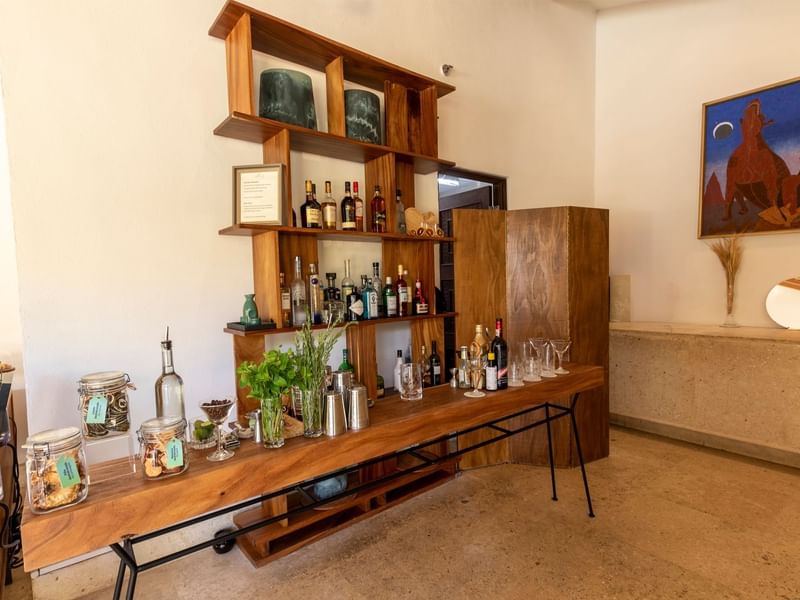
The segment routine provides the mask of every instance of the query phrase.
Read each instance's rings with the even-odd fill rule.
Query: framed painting
[[[703,112],[700,201],[698,231],[698,238],[729,236],[736,233],[758,234],[800,231],[800,87],[798,78],[703,104]]]

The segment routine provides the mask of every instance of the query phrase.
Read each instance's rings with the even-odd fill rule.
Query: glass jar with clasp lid
[[[139,459],[142,464],[145,478],[150,480],[163,478],[183,473],[189,467],[189,458],[187,445],[185,437],[186,427],[186,420],[180,417],[170,416],[150,418],[143,422],[138,432],[139,446]]]
[[[130,425],[128,389],[135,390],[135,386],[131,383],[128,375],[120,371],[106,371],[85,375],[78,382],[79,404],[83,434],[87,439],[98,438],[129,432]]]
[[[29,436],[23,447],[27,449],[26,465],[27,477],[27,497],[32,512],[40,514],[59,509],[78,503],[87,498],[89,485],[81,431],[76,426],[60,429],[48,430]]]

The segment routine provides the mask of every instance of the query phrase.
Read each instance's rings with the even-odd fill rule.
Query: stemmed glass
[[[541,381],[541,377],[539,375],[539,369],[538,352],[533,344],[533,339],[531,338],[528,342],[524,343],[523,342],[525,359],[525,373],[523,379],[526,382],[537,382]]]
[[[224,434],[223,436],[222,426],[226,422],[234,402],[230,399],[224,399],[201,403],[200,407],[207,416],[210,421],[216,425],[217,429],[217,450],[207,456],[207,460],[216,462],[226,460],[234,456],[233,452],[224,448],[223,443]]]
[[[479,388],[482,374],[486,364],[486,358],[482,356],[469,358],[468,363],[468,370],[470,374],[473,390],[465,393],[465,397],[478,398],[485,397],[485,393],[481,392]]]
[[[563,368],[563,356],[567,351],[571,344],[571,340],[567,339],[552,339],[550,344],[558,357],[558,367],[555,371],[556,374],[567,374],[570,372]]]

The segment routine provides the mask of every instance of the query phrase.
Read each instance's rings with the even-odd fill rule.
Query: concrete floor
[[[455,481],[262,568],[255,570],[237,550],[220,557],[209,550],[141,575],[136,599],[260,597],[290,599],[433,598],[556,598],[579,599],[619,598],[766,599],[800,600],[800,472],[622,429],[612,429],[611,457],[587,467],[597,518],[587,518],[579,470],[557,471],[560,501],[550,501],[548,470],[512,465],[469,471]],[[10,599],[31,598],[25,579],[18,575]],[[85,596],[92,599],[110,598],[110,590]]]

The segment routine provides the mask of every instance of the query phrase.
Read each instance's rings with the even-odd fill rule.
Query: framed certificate
[[[284,215],[283,204],[283,165],[278,164],[270,165],[250,165],[233,167],[234,209],[234,224],[249,224],[282,225]]]

